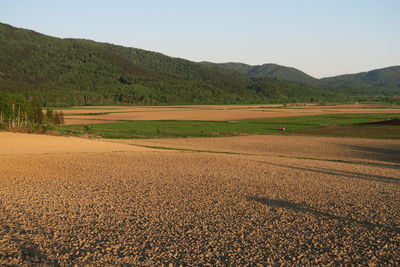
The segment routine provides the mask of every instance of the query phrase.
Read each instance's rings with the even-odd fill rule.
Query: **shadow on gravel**
[[[28,233],[21,224],[10,215],[5,209],[0,206],[0,226],[1,224],[0,233],[0,266],[18,266],[14,264],[9,264],[10,260],[17,258],[19,259],[23,265],[32,266],[61,266],[57,262],[48,258],[40,249],[39,245],[35,244],[35,242],[29,238]],[[17,249],[16,251],[11,249],[12,252],[8,251],[7,247],[11,248],[13,247]],[[7,250],[2,251],[4,247]],[[1,201],[0,205],[2,205]]]
[[[400,145],[395,145],[391,146],[390,148],[378,147],[371,146],[351,145],[341,145],[339,146],[343,148],[352,150],[356,152],[358,157],[371,160],[376,160],[388,162],[393,163],[400,163]]]
[[[371,229],[374,228],[383,228],[384,230],[393,232],[400,233],[400,228],[395,226],[380,224],[373,223],[368,221],[354,219],[350,217],[344,217],[335,215],[325,212],[317,210],[311,207],[305,205],[301,205],[293,202],[273,199],[263,198],[253,196],[249,196],[246,198],[250,201],[254,201],[271,207],[288,209],[297,212],[307,213],[311,214],[315,216],[322,217],[339,221],[345,223],[354,223],[359,224]]]
[[[357,179],[369,181],[374,181],[388,183],[396,184],[400,184],[400,177],[396,178],[378,175],[374,175],[362,173],[354,172],[339,170],[332,170],[321,168],[320,169],[306,168],[300,167],[281,164],[271,163],[262,161],[258,161],[258,162],[271,165],[288,168],[305,171],[318,173],[331,175],[336,176],[340,176],[344,177]]]
[[[21,252],[22,259],[24,263],[28,263],[31,265],[60,266],[58,263],[52,260],[48,259],[44,253],[39,249],[38,245],[29,240],[26,240],[19,244],[18,247]]]
[[[15,224],[13,227],[9,227],[4,221],[0,220],[3,230],[0,231],[0,236],[7,236],[12,237],[8,240],[2,238],[3,245],[6,245],[8,242],[8,246],[17,248],[17,252],[12,253],[8,253],[7,251],[0,253],[0,262],[2,266],[18,266],[11,264],[7,264],[11,259],[15,258],[19,258],[21,262],[25,265],[30,266],[61,266],[55,261],[50,259],[40,250],[39,246],[25,236],[20,236],[22,235],[15,236],[16,233],[23,233],[23,230],[15,228]],[[7,230],[12,231],[7,233]]]

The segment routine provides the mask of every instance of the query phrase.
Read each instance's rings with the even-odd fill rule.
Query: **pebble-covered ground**
[[[400,264],[400,170],[395,153],[380,158],[381,164],[338,162],[280,157],[269,154],[245,155],[176,151],[140,151],[38,154],[34,155],[0,155],[0,265],[30,266],[43,265],[57,266],[86,265],[103,266],[172,265],[336,265],[340,263],[383,266]],[[376,153],[385,153],[384,145]]]

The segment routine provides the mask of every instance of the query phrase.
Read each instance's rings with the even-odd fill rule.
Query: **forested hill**
[[[243,74],[216,66],[210,66],[139,49],[122,47],[115,45],[80,39],[62,39],[48,36],[28,30],[20,29],[4,24],[0,24],[0,89],[21,93],[29,97],[34,96],[40,96],[44,105],[138,104],[180,104],[259,103],[305,101],[325,101],[335,95],[313,87],[293,82],[280,81],[276,79],[254,79]]]
[[[377,95],[381,94],[388,95],[400,95],[400,66],[393,66],[391,67],[373,70],[372,71],[349,75],[343,75],[320,79],[320,86],[326,88],[327,88],[333,92],[343,92],[347,94],[357,94],[361,95],[364,94]]]
[[[19,93],[29,97],[40,96],[43,105],[51,106],[62,105],[142,104],[232,104],[267,103],[341,101],[347,99],[346,92],[339,93],[326,90],[313,83],[313,78],[295,69],[290,68],[286,71],[281,71],[279,65],[263,65],[263,68],[254,70],[249,74],[238,69],[217,64],[192,62],[184,59],[174,58],[155,52],[81,39],[62,39],[48,36],[32,31],[13,27],[9,25],[0,23],[0,89]],[[273,75],[263,75],[266,73],[276,73]]]
[[[368,72],[354,74],[350,74],[318,79],[311,76],[297,69],[274,64],[266,64],[253,66],[241,63],[221,63],[216,65],[218,65],[224,68],[242,73],[252,77],[274,78],[281,80],[297,82],[325,89],[336,93],[340,93],[352,96],[361,95],[400,95],[400,66],[394,66],[386,68],[373,70]],[[206,65],[212,65],[216,63],[203,62]]]
[[[316,86],[319,84],[318,79],[315,78],[295,68],[283,66],[275,64],[269,64],[257,65],[253,66],[242,63],[236,63],[231,62],[227,63],[222,63],[217,65],[227,69],[236,71],[247,75],[251,77],[264,78],[275,78],[280,80],[284,80],[296,82]],[[205,63],[203,63],[210,66],[210,63]]]

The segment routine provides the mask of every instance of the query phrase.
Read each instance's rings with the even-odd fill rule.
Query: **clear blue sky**
[[[18,27],[31,29],[51,36],[82,38],[156,51],[172,56],[198,61],[226,62],[231,61],[252,64],[275,63],[298,68],[315,77],[320,77],[359,72],[377,68],[400,64],[400,0],[232,0],[87,0],[0,0],[0,21]]]

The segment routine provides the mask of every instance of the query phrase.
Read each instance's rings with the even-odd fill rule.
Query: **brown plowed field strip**
[[[301,106],[294,106],[282,107],[282,105],[265,105],[253,106],[239,105],[235,106],[229,105],[210,106],[202,105],[197,106],[139,106],[101,107],[82,108],[82,109],[64,110],[67,125],[74,124],[115,122],[121,120],[194,120],[217,121],[224,121],[248,119],[274,118],[283,117],[318,115],[336,113],[400,113],[400,109],[396,108],[390,108],[390,106],[364,105],[352,105],[320,106],[311,105]],[[108,113],[106,114],[97,114],[99,113]]]
[[[247,155],[166,150],[156,151],[136,146],[62,137],[40,136],[18,134],[0,133],[0,265],[15,266],[38,266],[46,264],[52,266],[92,265],[97,266],[180,265],[305,265],[374,264],[383,266],[400,264],[400,210],[399,143],[387,140],[287,137],[280,142],[278,136],[271,140],[258,136],[188,140],[164,140],[170,143],[160,143],[156,140],[147,140],[139,145],[182,147],[205,150],[233,151]],[[324,158],[343,158],[355,163],[280,157],[275,154],[290,156],[309,155]],[[15,153],[13,146],[3,146],[15,141],[23,147]]]

